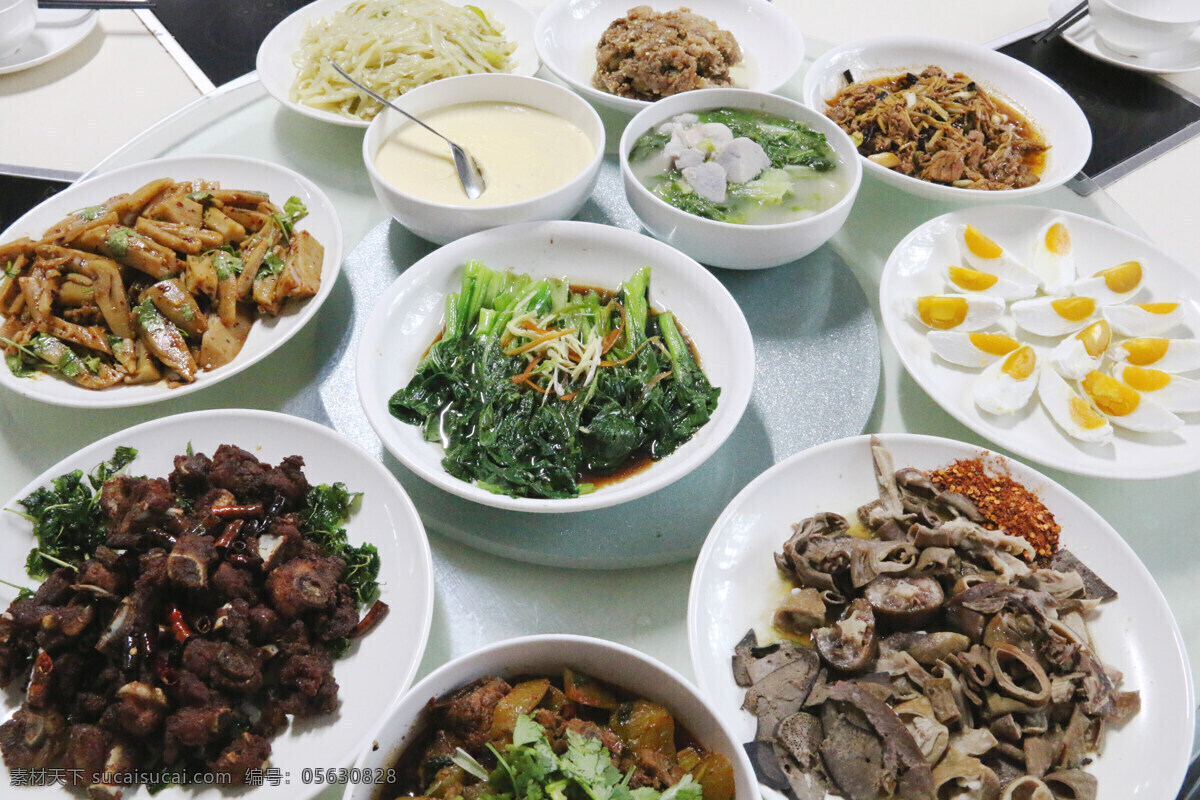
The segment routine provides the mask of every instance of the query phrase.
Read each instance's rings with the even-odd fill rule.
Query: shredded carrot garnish
[[[657,383],[671,376],[672,372],[669,369],[656,375],[647,383],[643,390],[644,392],[648,391]]]
[[[510,378],[514,384],[519,384],[528,380],[539,363],[543,360],[541,356],[538,356],[530,361],[523,372]]]
[[[615,361],[607,360],[602,360],[599,362],[599,366],[606,367],[610,367],[622,365],[636,357],[637,353],[635,350],[635,353]]]
[[[521,354],[539,346],[549,341],[571,334],[576,333],[576,329],[564,329],[552,331],[544,335],[538,337],[519,347],[504,351],[505,355],[511,356]]]
[[[606,354],[615,344],[625,327],[626,317],[625,309],[623,305],[617,304],[620,311],[620,322],[618,326],[611,331],[605,338],[602,345],[601,354]]]
[[[523,377],[519,383],[522,383],[543,394],[548,394],[547,390],[539,386],[529,377]],[[518,382],[515,377],[513,382]]]

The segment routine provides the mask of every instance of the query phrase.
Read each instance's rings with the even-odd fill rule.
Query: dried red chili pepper
[[[1010,476],[1005,464],[999,458],[979,458],[956,461],[947,467],[926,474],[939,490],[956,492],[969,498],[989,524],[984,526],[1000,530],[1027,540],[1040,558],[1051,558],[1058,549],[1060,528],[1053,515],[1035,494]]]

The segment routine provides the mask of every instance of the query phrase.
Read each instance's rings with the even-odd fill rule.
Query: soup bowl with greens
[[[743,269],[775,267],[804,257],[825,243],[846,221],[861,183],[861,166],[851,139],[829,120],[793,100],[769,94],[733,89],[711,89],[684,93],[658,101],[631,119],[618,145],[626,197],[645,228],[655,236],[709,266]]]

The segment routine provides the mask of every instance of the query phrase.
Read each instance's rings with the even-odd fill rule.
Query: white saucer
[[[1089,16],[1084,18],[1063,32],[1062,38],[1078,49],[1104,62],[1135,71],[1158,74],[1182,73],[1200,69],[1200,29],[1188,40],[1179,46],[1143,57],[1130,56],[1117,53],[1099,40]],[[1073,4],[1074,0],[1051,0],[1049,11],[1050,19],[1054,20],[1066,13]]]
[[[94,10],[59,10],[39,9],[36,13],[37,22],[34,32],[16,53],[0,60],[0,74],[21,71],[38,65],[57,57],[82,41],[94,27],[98,18]]]

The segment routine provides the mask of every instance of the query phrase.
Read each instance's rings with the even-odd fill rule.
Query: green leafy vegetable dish
[[[839,169],[840,160],[824,136],[798,121],[755,110],[723,108],[691,114],[679,114],[637,139],[627,158],[636,178],[659,199],[686,212],[715,221],[740,224],[779,224],[807,218],[836,205],[848,192],[846,170]]]
[[[720,390],[709,383],[672,312],[654,312],[649,304],[650,267],[639,268],[616,292],[573,286],[565,279],[535,279],[527,275],[495,271],[476,261],[466,263],[460,291],[447,296],[444,329],[422,360],[410,382],[389,399],[389,412],[405,422],[422,426],[424,438],[444,445],[443,467],[453,476],[496,493],[525,498],[571,498],[669,455],[691,438],[714,414]]]
[[[377,795],[377,800],[391,800],[402,796],[458,800],[733,800],[734,788],[733,766],[725,755],[706,750],[661,704],[631,695],[611,685],[568,668],[553,678],[532,677],[512,681],[488,675],[430,703],[424,714],[424,731],[402,752],[392,773],[395,779]]]

